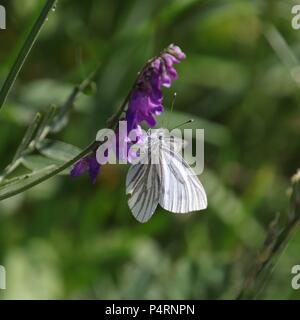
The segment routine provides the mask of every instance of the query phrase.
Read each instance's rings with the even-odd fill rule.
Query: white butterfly
[[[135,218],[142,223],[146,222],[152,217],[159,203],[165,210],[175,213],[186,213],[205,209],[207,206],[207,198],[204,188],[192,169],[182,157],[179,151],[181,150],[184,144],[184,140],[168,135],[164,129],[158,129],[153,133],[150,129],[147,133],[146,141],[143,145],[142,152],[143,156],[139,157],[140,162],[131,166],[128,172],[126,180],[126,194],[130,195],[128,204]],[[148,159],[148,164],[145,164],[144,158]]]

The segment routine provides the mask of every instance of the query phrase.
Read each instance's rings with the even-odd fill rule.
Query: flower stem
[[[95,141],[89,145],[81,152],[75,157],[49,173],[30,183],[23,187],[6,194],[2,196],[0,196],[0,201],[16,195],[29,189],[58,174],[69,167],[75,163],[80,159],[96,148],[99,144],[99,142]]]
[[[107,126],[110,128],[115,128],[116,125],[125,109],[128,102],[129,101],[133,91],[139,80],[144,71],[158,56],[155,56],[147,61],[147,62],[143,67],[142,69],[138,74],[129,92],[125,98],[123,102],[119,108],[107,121]]]
[[[22,48],[17,57],[1,89],[0,94],[0,109],[4,104],[9,93],[22,67],[38,36],[40,31],[46,20],[49,13],[54,6],[57,0],[47,0],[47,1],[42,10],[38,18],[32,28],[29,34],[24,43]]]
[[[62,165],[56,169],[24,186],[16,190],[9,192],[4,195],[0,196],[0,201],[18,194],[27,190],[58,174],[74,164],[79,160],[90,153],[90,152],[94,152],[101,143],[102,142],[97,141],[93,141],[80,153],[75,157]],[[107,127],[114,130],[117,124],[120,119],[122,114],[125,110],[126,106],[137,83],[140,77],[143,72],[151,63],[151,62],[158,57],[155,57],[147,61],[147,62],[139,73],[128,94],[120,107],[107,122]],[[74,92],[70,96],[65,105],[63,109],[63,115],[65,114],[65,110],[69,108],[71,104],[73,104],[74,100],[78,93],[85,89],[88,85],[95,77],[96,72],[92,75],[78,87],[74,89]]]
[[[299,227],[300,223],[300,171],[298,171],[292,178],[290,205],[288,211],[287,223],[283,226],[280,226],[278,216],[271,224],[266,239],[255,260],[249,271],[249,273],[245,279],[243,285],[237,298],[238,300],[243,299],[256,299],[257,297],[263,290],[274,269],[276,263],[287,246],[290,240]]]
[[[91,74],[78,85],[73,89],[66,101],[61,107],[59,112],[50,123],[45,125],[41,124],[41,115],[42,114],[38,113],[32,123],[27,130],[23,139],[12,161],[3,171],[0,175],[0,183],[20,165],[22,156],[27,155],[32,153],[36,150],[35,147],[37,142],[39,142],[47,137],[49,133],[53,132],[57,132],[62,129],[63,125],[57,125],[62,122],[63,118],[67,116],[68,113],[72,107],[78,95],[86,90],[96,78],[99,70],[99,65]],[[52,111],[50,110],[53,109],[53,105],[48,112],[51,119],[51,114],[56,110]]]

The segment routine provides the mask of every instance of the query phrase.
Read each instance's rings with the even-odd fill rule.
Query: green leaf
[[[33,26],[14,63],[1,89],[0,94],[0,108],[2,107],[18,75],[24,64],[26,59],[30,52],[39,34],[41,29],[45,22],[51,10],[56,2],[56,0],[48,0],[45,4],[38,18]]]
[[[9,180],[4,180],[0,187],[0,201],[8,198],[18,194],[25,191],[60,173],[67,169],[83,157],[93,150],[98,144],[94,141],[78,154],[73,158],[68,161],[64,162],[61,166],[53,165],[47,167],[38,171],[33,172],[33,173],[13,178]]]
[[[27,148],[30,143],[33,139],[35,135],[35,134],[39,127],[41,122],[41,114],[39,113],[37,113],[33,121],[28,128],[19,146],[13,159],[13,162],[17,160],[25,149]]]
[[[54,117],[56,113],[57,108],[56,106],[52,104],[46,111],[43,117],[40,127],[39,127],[36,135],[39,140],[43,140],[47,135],[50,129],[50,124]]]
[[[59,166],[63,164],[63,161],[52,159],[50,159],[40,155],[27,155],[22,158],[21,163],[28,169],[32,171],[35,171],[43,169],[52,165]],[[63,174],[69,174],[69,170],[67,169],[63,171],[59,174],[65,175]]]
[[[10,180],[6,180],[4,184],[0,188],[0,201],[28,189],[28,186],[33,185],[43,177],[49,174],[57,169],[57,165],[52,165],[47,167],[29,174],[26,174],[19,177],[13,178]]]
[[[63,161],[68,161],[77,156],[81,151],[82,150],[77,147],[60,141],[58,141],[47,139],[37,145],[37,148],[41,154],[51,159],[53,159]]]

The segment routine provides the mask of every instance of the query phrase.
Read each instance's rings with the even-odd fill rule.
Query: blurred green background
[[[291,7],[298,1],[280,0],[206,0],[131,0],[123,1],[85,0],[60,0],[45,25],[0,115],[0,169],[9,163],[30,121],[38,110],[45,110],[51,103],[62,104],[74,86],[82,81],[100,61],[101,67],[95,94],[78,98],[67,128],[54,138],[83,148],[94,139],[97,130],[104,127],[107,119],[119,106],[144,62],[169,44],[176,42],[188,56],[178,67],[179,78],[165,94],[164,103],[168,111],[174,91],[178,93],[174,114],[165,114],[161,122],[169,125],[191,117],[195,118],[197,126],[205,129],[205,171],[200,177],[208,193],[208,210],[184,216],[171,214],[159,209],[150,221],[143,225],[135,221],[128,208],[125,188],[126,166],[104,166],[95,186],[86,175],[76,179],[66,176],[53,178],[30,190],[0,203],[0,263],[7,269],[7,290],[0,290],[0,298],[22,299],[89,299],[125,298],[130,299],[212,299],[235,298],[258,249],[262,246],[267,228],[277,212],[286,214],[288,206],[287,192],[291,175],[299,168],[300,130],[300,70],[298,65],[300,32],[291,28]],[[44,2],[33,0],[0,1],[7,8],[7,31],[0,30],[0,84],[4,80],[21,46]],[[266,286],[256,297],[264,299],[298,299],[300,293],[291,288],[291,267],[300,263],[300,232],[298,232],[280,258]]]

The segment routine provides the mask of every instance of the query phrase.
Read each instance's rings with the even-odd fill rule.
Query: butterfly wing
[[[158,204],[160,192],[160,173],[159,166],[155,164],[137,164],[130,167],[126,179],[126,193],[131,195],[128,201],[128,204],[134,216],[138,221],[142,223],[146,222],[150,219],[154,212]]]
[[[186,213],[205,209],[207,206],[207,199],[205,191],[200,181],[191,168],[178,152],[175,151],[176,148],[169,148],[165,146],[162,146],[160,155],[161,169],[161,177],[162,189],[160,194],[159,203],[164,209],[174,213]]]

